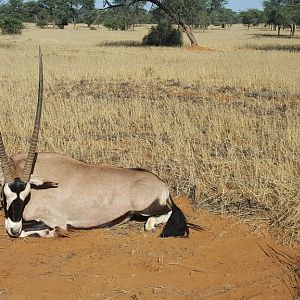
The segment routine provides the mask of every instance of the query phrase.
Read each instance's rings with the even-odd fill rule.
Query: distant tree
[[[91,18],[96,15],[95,14],[95,1],[93,0],[66,0],[64,1],[66,6],[69,11],[70,17],[71,17],[74,28],[76,28],[77,21],[77,17],[78,18],[80,17],[78,16],[85,17],[86,24],[91,25]]]
[[[299,27],[300,25],[300,0],[286,0],[283,14],[285,18],[285,25],[289,27],[290,27],[291,32],[291,36],[294,36],[297,24]]]
[[[21,0],[11,0],[7,2],[6,2],[0,6],[0,13],[2,16],[16,18],[14,19],[22,20],[23,8],[23,1]],[[0,3],[1,5],[1,1]]]
[[[257,9],[248,9],[248,10],[240,12],[239,16],[241,20],[242,24],[247,25],[249,30],[251,25],[256,26],[264,22],[265,18],[264,17],[264,12]]]
[[[4,17],[3,20],[0,21],[0,26],[2,34],[20,34],[22,33],[23,25],[21,21],[15,18],[8,16],[6,17]]]
[[[114,14],[110,17],[110,21],[115,24],[120,24],[119,28],[118,29],[126,30],[130,27],[134,28],[134,27],[137,22],[137,20],[143,9],[145,2],[146,1],[142,1],[134,3],[132,1],[122,0],[114,0],[113,3],[115,5]],[[121,22],[122,24],[119,23]]]
[[[291,31],[291,36],[295,34],[296,25],[300,25],[300,0],[263,0],[264,9],[266,17],[266,23],[272,26],[274,30],[277,30],[279,36],[282,28],[289,27]]]
[[[39,4],[35,1],[28,1],[23,3],[23,22],[30,22],[35,23],[38,21],[37,16],[40,10]]]
[[[216,12],[223,8],[226,3],[227,5],[228,1],[226,0],[211,0],[207,1],[208,12],[209,10],[210,14],[212,12]]]
[[[93,0],[87,0],[85,1],[81,1],[81,7],[79,7],[78,12],[78,20],[83,23],[87,24],[89,28],[97,19],[99,14],[95,6],[95,1]]]
[[[23,1],[21,0],[9,0],[8,5],[8,15],[19,20],[22,20],[23,14]]]
[[[215,15],[215,25],[221,25],[224,29],[227,27],[229,27],[236,22],[237,17],[237,13],[230,9],[226,8],[222,8],[218,10]]]
[[[103,23],[104,26],[111,30],[116,30],[123,29],[124,24],[122,19],[118,18],[115,12],[111,11],[105,11],[101,16]]]

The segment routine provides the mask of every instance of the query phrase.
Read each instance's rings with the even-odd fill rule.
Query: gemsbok
[[[39,80],[38,101],[34,127],[28,154],[24,153],[17,154],[11,157],[7,156],[0,131],[0,153],[2,173],[0,171],[1,197],[1,202],[4,210],[6,231],[10,237],[24,237],[28,236],[51,237],[63,236],[68,228],[86,229],[112,226],[126,221],[140,215],[148,217],[145,226],[145,230],[153,230],[159,223],[166,223],[160,237],[183,236],[189,236],[189,225],[196,229],[201,228],[196,225],[187,223],[186,218],[182,212],[173,201],[165,183],[155,175],[142,169],[121,168],[110,166],[91,165],[60,154],[50,153],[36,153],[41,119],[43,90],[43,68],[42,55],[40,50],[39,55]]]

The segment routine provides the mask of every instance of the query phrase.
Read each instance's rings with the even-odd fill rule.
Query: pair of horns
[[[38,98],[37,109],[36,111],[35,122],[29,149],[28,154],[20,179],[25,182],[29,182],[35,157],[35,154],[37,150],[38,137],[40,128],[40,124],[42,108],[43,84],[43,65],[41,49],[39,46],[39,79]],[[9,158],[6,153],[4,145],[2,138],[1,131],[0,133],[0,157],[2,169],[4,175],[4,179],[5,183],[10,183],[14,181],[14,169]]]

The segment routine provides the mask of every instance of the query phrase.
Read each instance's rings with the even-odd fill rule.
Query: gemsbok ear
[[[31,176],[30,181],[31,188],[36,189],[43,189],[56,188],[58,187],[58,183],[53,182],[49,181],[45,181],[45,180],[39,177],[35,176]]]

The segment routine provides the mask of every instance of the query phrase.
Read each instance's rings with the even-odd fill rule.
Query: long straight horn
[[[43,63],[42,58],[41,49],[39,46],[39,82],[38,99],[37,108],[34,127],[27,158],[21,177],[21,181],[28,182],[30,179],[31,174],[33,165],[35,158],[35,154],[37,150],[38,137],[39,133],[41,116],[42,108],[43,85]]]
[[[2,138],[1,131],[0,133],[0,157],[2,169],[4,175],[4,179],[5,183],[9,183],[13,182],[13,171],[11,163],[6,153],[4,145]]]

